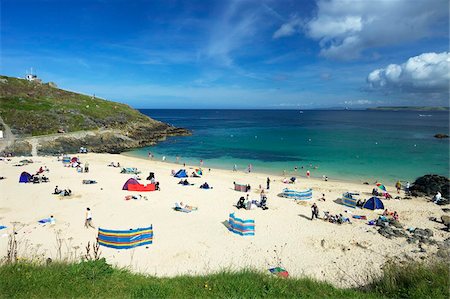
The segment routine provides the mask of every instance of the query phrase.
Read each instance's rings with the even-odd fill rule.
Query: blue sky
[[[32,67],[45,82],[52,81],[62,88],[126,103],[138,108],[262,108],[299,109],[334,107],[361,107],[385,105],[448,105],[449,63],[449,5],[447,0],[379,0],[369,1],[347,0],[307,1],[294,0],[264,1],[138,1],[104,0],[100,1],[32,0],[1,0],[1,51],[0,74],[21,77]]]

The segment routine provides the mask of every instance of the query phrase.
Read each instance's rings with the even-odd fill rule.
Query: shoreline
[[[335,215],[341,213],[351,218],[353,214],[366,216],[368,220],[377,218],[382,211],[353,209],[339,204],[337,199],[345,191],[359,191],[362,198],[369,198],[373,185],[367,185],[316,179],[300,179],[294,184],[282,184],[280,176],[271,176],[271,188],[266,191],[269,209],[242,210],[234,207],[239,198],[247,193],[234,191],[233,182],[251,185],[250,199],[259,199],[258,185],[265,187],[267,175],[257,172],[247,173],[216,169],[206,170],[201,179],[187,178],[195,186],[181,186],[170,174],[173,168],[176,172],[181,165],[114,154],[90,154],[78,154],[83,163],[89,162],[89,173],[77,173],[75,169],[66,167],[54,157],[32,157],[34,163],[20,167],[13,166],[23,158],[15,157],[10,161],[0,161],[0,175],[7,178],[0,181],[0,224],[9,227],[1,232],[10,234],[14,222],[20,229],[17,236],[21,240],[19,257],[28,258],[34,254],[44,260],[48,257],[59,259],[55,244],[55,236],[59,235],[64,241],[63,256],[81,255],[88,241],[92,242],[97,236],[97,230],[83,227],[86,208],[90,206],[93,216],[93,223],[96,228],[127,230],[133,228],[153,226],[154,236],[153,244],[128,250],[119,250],[101,247],[102,256],[110,263],[119,267],[127,267],[132,271],[163,277],[171,277],[184,274],[204,274],[213,273],[225,268],[235,270],[249,268],[265,271],[280,264],[294,277],[308,277],[329,282],[337,286],[351,287],[363,282],[368,269],[378,275],[387,260],[396,259],[400,261],[415,260],[432,256],[438,249],[434,246],[427,246],[427,254],[417,250],[417,244],[409,244],[405,238],[388,239],[379,234],[375,227],[367,225],[365,221],[352,219],[352,224],[333,224],[320,219],[310,221],[311,206],[314,202],[319,206],[321,218],[325,210]],[[429,221],[428,217],[438,217],[442,212],[439,206],[431,204],[423,198],[414,198],[410,200],[394,200],[384,201],[385,207],[400,214],[400,221],[406,227],[432,228],[436,241],[442,241],[448,235],[436,227],[436,223]],[[120,174],[120,169],[106,166],[111,162],[120,162],[122,167],[137,167],[141,172],[141,183],[146,184],[145,177],[152,171],[160,183],[161,191],[147,192],[133,192],[121,190],[124,182],[133,175]],[[255,220],[255,235],[243,237],[229,232],[225,225],[230,213],[236,213],[236,217]],[[33,173],[41,166],[48,166],[50,183],[24,184],[17,182],[22,171]],[[296,201],[276,196],[286,187],[297,190],[313,188],[313,199],[306,201]],[[186,213],[174,211],[174,202],[181,202],[198,207],[197,211]],[[51,195],[56,184],[62,189],[70,188],[73,195],[67,198]],[[36,222],[51,215],[56,219],[56,225],[41,225]],[[126,195],[144,195],[149,200],[139,199],[125,200]],[[198,186],[206,181],[215,188],[203,191]],[[0,239],[0,252],[6,252],[7,238]],[[96,180],[98,184],[90,185],[81,184],[84,179]],[[185,165],[189,174],[197,166]],[[319,200],[323,192],[326,196],[326,201]],[[356,281],[347,277],[344,273],[351,275]]]
[[[285,177],[289,179],[289,178],[294,177],[307,180],[327,182],[344,183],[358,184],[365,185],[364,182],[368,182],[370,186],[376,184],[377,180],[372,183],[370,179],[364,180],[348,179],[342,178],[338,179],[330,178],[326,181],[321,177],[316,177],[312,175],[309,179],[307,176],[299,172],[291,171],[287,171]],[[149,159],[143,156],[136,154],[132,154],[129,152],[124,152],[119,154],[128,157],[130,157],[146,161],[149,161],[181,167],[183,166],[183,163],[179,163],[171,161],[163,161],[155,158]],[[229,169],[220,167],[211,167],[205,166],[201,167],[200,165],[186,164],[186,167],[191,167],[207,169],[210,168],[213,170],[227,171],[231,173],[236,173],[248,174],[248,172],[243,170],[239,170],[235,172]],[[253,171],[250,173],[258,174],[264,176],[271,177],[276,177],[280,179],[284,179],[284,176],[280,174],[284,171],[279,171],[278,174],[274,172],[273,173],[262,171]],[[389,188],[394,189],[394,184],[383,184]],[[305,169],[300,169],[304,172],[306,172]],[[409,182],[412,183],[413,181]]]

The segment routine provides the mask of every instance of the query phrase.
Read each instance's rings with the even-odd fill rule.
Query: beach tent
[[[380,209],[384,209],[384,205],[382,201],[377,197],[372,197],[364,204],[363,208],[373,210]]]
[[[229,230],[234,233],[243,236],[254,236],[255,232],[255,221],[250,219],[245,220],[235,217],[234,213],[229,214],[228,228]]]
[[[140,246],[152,244],[153,238],[153,229],[151,225],[151,227],[126,230],[110,230],[99,228],[98,231],[98,241],[99,245],[116,249],[128,249]]]
[[[186,174],[186,170],[182,169],[180,169],[174,176],[174,177],[179,178],[186,178],[189,176]]]
[[[71,163],[75,163],[79,162],[79,159],[76,157],[72,157],[71,159]]]
[[[129,186],[132,185],[138,184],[139,186],[139,182],[136,179],[132,178],[130,178],[130,180],[129,178],[123,186],[122,190],[129,190]]]
[[[31,181],[32,175],[27,172],[22,172],[19,179],[19,183],[27,183]]]
[[[132,184],[128,185],[128,191],[140,191],[142,192],[155,191],[156,187],[156,185],[154,184],[147,184],[146,186],[142,184]]]

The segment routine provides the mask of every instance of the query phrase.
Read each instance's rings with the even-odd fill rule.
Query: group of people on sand
[[[388,217],[392,217],[393,219],[398,221],[399,217],[398,213],[396,212],[398,211],[391,212],[387,210],[389,209],[385,209],[382,215],[383,216]]]
[[[114,162],[112,162],[108,165],[107,166],[111,167],[120,168],[121,166],[119,162],[118,161],[116,165]]]
[[[187,179],[182,179],[177,183],[185,186],[192,185],[194,184],[189,183]]]
[[[346,217],[345,217],[341,214],[332,215],[330,212],[326,211],[325,213],[324,211],[324,216],[323,220],[327,221],[331,223],[341,224],[345,223],[349,223],[351,224],[350,218]]]
[[[260,197],[260,201],[254,200],[250,200],[249,198],[249,194],[246,195],[246,197],[242,196],[239,199],[236,205],[236,208],[241,209],[241,208],[249,210],[256,208],[260,208],[264,210],[268,210],[267,203],[267,198],[264,192],[265,191],[262,191]]]
[[[54,193],[52,194],[66,196],[71,196],[72,192],[70,189],[59,189],[57,185],[54,190]]]

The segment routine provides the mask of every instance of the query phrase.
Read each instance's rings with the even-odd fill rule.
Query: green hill
[[[60,89],[52,83],[39,83],[0,75],[0,125],[6,132],[9,143],[2,149],[17,154],[31,154],[31,144],[38,143],[37,152],[47,154],[76,151],[81,146],[88,146],[92,151],[101,152],[119,152],[132,148],[150,145],[168,136],[190,134],[187,130],[176,128],[148,117],[127,105]],[[52,138],[48,138],[48,134],[56,134]],[[32,136],[36,137],[30,142]],[[89,132],[93,134],[82,134]]]
[[[105,128],[115,128],[131,122],[143,122],[156,123],[155,121],[126,105],[68,91],[52,87],[51,84],[42,84],[5,76],[0,76],[0,115],[9,126],[14,134],[35,136],[56,133],[61,129],[67,132]]]

